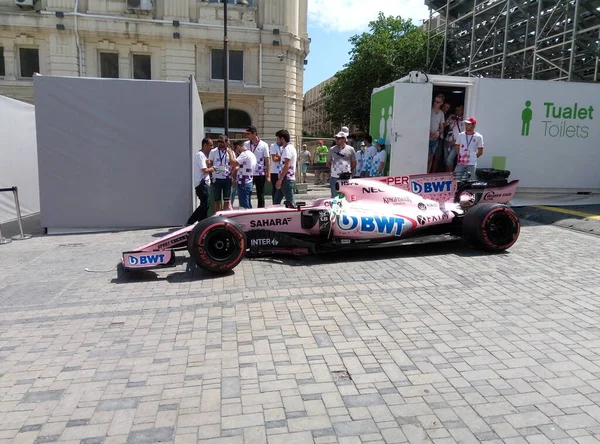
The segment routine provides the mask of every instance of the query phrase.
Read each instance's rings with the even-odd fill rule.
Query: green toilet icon
[[[531,103],[528,99],[525,103],[526,107],[523,109],[522,114],[522,128],[521,135],[524,136],[528,136],[530,131],[530,123],[532,119],[533,113],[534,112],[530,109]]]

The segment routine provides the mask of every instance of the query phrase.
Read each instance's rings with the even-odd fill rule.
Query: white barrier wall
[[[34,106],[26,103],[2,96],[0,96],[0,188],[6,188],[14,186],[18,186],[21,211],[23,217],[40,212],[39,184],[37,162],[37,152],[35,110]],[[13,193],[0,193],[0,224],[16,219],[16,214]]]
[[[478,121],[477,129],[484,137],[485,149],[478,166],[483,168],[491,167],[494,158],[494,166],[502,166],[511,171],[511,178],[520,180],[519,189],[541,189],[545,192],[600,190],[600,85],[587,83],[489,79],[478,79],[475,88],[476,108],[473,112]]]
[[[40,185],[41,225],[51,231],[63,231],[73,229],[101,229],[175,226],[184,224],[192,211],[192,173],[191,88],[188,82],[36,76],[34,82],[36,109]]]

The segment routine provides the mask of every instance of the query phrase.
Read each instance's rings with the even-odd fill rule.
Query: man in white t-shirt
[[[275,197],[277,190],[275,185],[279,177],[279,174],[281,170],[281,157],[282,149],[276,141],[275,143],[271,144],[270,148],[271,164],[270,173],[272,188],[272,198],[274,202]]]
[[[444,113],[441,109],[441,107],[444,102],[444,97],[442,94],[438,94],[434,100],[431,112],[429,136],[428,159],[428,163],[427,172],[430,173],[432,172],[434,154],[436,153],[439,143],[444,131],[445,123],[445,118]]]
[[[473,116],[464,121],[465,127],[465,131],[460,133],[455,145],[458,159],[455,171],[458,180],[475,179],[476,175],[477,159],[482,155],[484,147],[483,138],[481,134],[475,131],[476,120]]]
[[[354,148],[346,143],[348,135],[348,132],[341,131],[334,136],[337,145],[329,150],[326,166],[330,169],[330,187],[331,197],[333,198],[337,195],[336,184],[341,175],[352,174],[352,172],[356,167],[357,163],[356,158],[356,154]]]
[[[235,154],[238,156],[234,161],[234,174],[235,179],[240,208],[248,209],[252,209],[251,198],[253,183],[253,179],[257,161],[255,154],[247,148],[245,143],[237,142],[234,145]]]
[[[268,144],[259,138],[256,127],[252,125],[249,125],[244,133],[248,135],[248,140],[244,144],[247,150],[251,151],[256,156],[256,166],[253,175],[253,182],[256,187],[256,192],[258,203],[258,208],[265,208],[264,190],[266,182],[271,182],[270,171],[270,150]]]
[[[231,210],[231,202],[230,204],[232,183],[231,168],[232,161],[235,159],[235,155],[229,146],[229,138],[224,135],[219,135],[217,148],[211,150],[208,157],[211,164],[214,168],[213,177],[214,182],[213,186],[215,205],[215,212],[221,211],[221,207],[225,210]]]
[[[281,162],[281,171],[278,180],[275,185],[277,192],[274,200],[274,204],[279,205],[284,197],[285,198],[285,202],[295,206],[294,192],[296,177],[295,173],[297,161],[297,152],[295,147],[290,142],[290,133],[286,130],[279,130],[276,134],[278,145],[282,147]]]
[[[191,225],[206,218],[207,216],[209,204],[210,182],[210,174],[215,171],[213,167],[208,167],[207,157],[213,148],[213,141],[209,138],[204,138],[202,141],[202,149],[194,156],[193,171],[193,178],[195,191],[196,195],[200,201],[200,205],[198,207],[189,218],[186,225]]]

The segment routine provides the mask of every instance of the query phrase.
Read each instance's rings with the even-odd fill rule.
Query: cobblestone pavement
[[[520,240],[507,254],[483,255],[458,243],[365,252],[352,257],[333,255],[310,258],[244,260],[231,275],[215,277],[188,267],[185,252],[176,268],[127,277],[109,270],[119,259],[119,253],[161,234],[155,230],[36,237],[0,247],[0,442],[37,443],[61,442],[80,443],[324,443],[591,443],[600,440],[600,274],[597,267],[598,237],[525,221]]]

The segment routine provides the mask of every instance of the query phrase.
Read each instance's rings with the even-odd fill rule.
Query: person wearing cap
[[[265,203],[264,190],[266,182],[271,182],[270,169],[270,150],[268,144],[259,138],[256,127],[252,125],[249,125],[244,133],[248,135],[248,139],[244,144],[247,150],[251,151],[256,156],[256,166],[253,175],[253,183],[256,187],[256,192],[258,203],[258,208],[265,208]]]
[[[370,176],[373,177],[383,176],[383,173],[387,158],[387,153],[385,150],[385,138],[380,138],[376,140],[376,145],[377,152],[373,158],[371,167]]]
[[[365,143],[366,147],[365,151],[364,164],[363,172],[361,177],[370,177],[370,174],[373,162],[373,158],[377,153],[377,148],[373,144],[373,139],[371,135],[365,135]]]
[[[346,173],[351,175],[357,164],[356,155],[354,148],[346,143],[348,136],[348,132],[340,131],[334,137],[336,141],[336,145],[329,150],[326,166],[330,169],[330,183],[331,197],[334,198],[337,192],[335,188],[335,185],[340,175]],[[342,130],[346,128],[347,127],[343,127]]]
[[[323,140],[318,140],[319,145],[315,151],[315,162],[317,166],[315,177],[315,185],[324,184],[327,182],[327,171],[326,165],[329,148],[325,145]]]
[[[477,123],[475,117],[470,117],[464,121],[465,128],[464,132],[459,133],[455,146],[457,154],[457,165],[455,169],[455,174],[459,180],[465,180],[470,178],[475,179],[478,158],[483,154],[484,145],[483,136],[474,130]]]
[[[308,149],[306,144],[302,144],[302,150],[299,154],[299,158],[300,162],[302,179],[302,183],[306,183],[307,172],[311,159],[311,154],[309,150]]]

